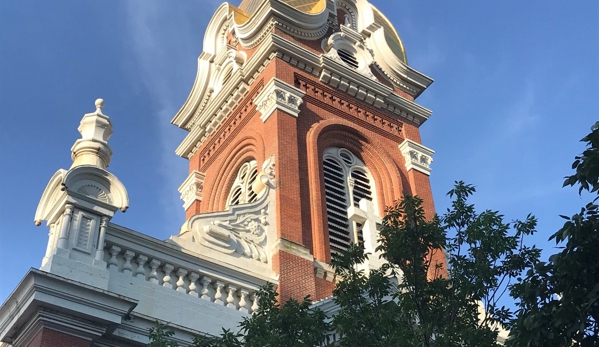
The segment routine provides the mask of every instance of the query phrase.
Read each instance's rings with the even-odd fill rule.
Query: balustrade
[[[254,313],[258,308],[258,300],[256,294],[256,288],[244,288],[237,283],[233,283],[224,276],[218,278],[204,274],[202,269],[179,266],[151,256],[115,245],[108,245],[107,266],[111,272],[119,272],[132,277],[183,293],[187,294],[200,300],[204,300],[246,313]]]

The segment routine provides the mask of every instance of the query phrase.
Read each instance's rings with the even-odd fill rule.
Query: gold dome
[[[385,39],[387,44],[391,50],[403,63],[407,64],[407,58],[405,50],[401,40],[395,29],[391,23],[378,9],[371,5],[372,9],[373,9],[374,19],[375,22],[383,27]]]
[[[320,13],[325,8],[326,4],[326,0],[277,0],[288,5],[302,12],[312,14],[316,13]],[[239,9],[248,14],[251,15],[254,13],[264,0],[243,0],[241,4],[239,5]]]

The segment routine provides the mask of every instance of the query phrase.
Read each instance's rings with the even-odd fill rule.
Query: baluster
[[[129,250],[127,250],[124,254],[125,264],[124,262],[123,269],[123,273],[128,274],[132,274],[132,266],[131,261],[135,254],[135,253]]]
[[[114,272],[118,272],[118,264],[117,255],[120,253],[121,249],[120,247],[116,246],[113,245],[110,249],[109,254],[110,252],[111,257],[109,260],[109,270]]]
[[[157,268],[161,265],[161,262],[159,260],[153,259],[152,260],[150,263],[150,267],[149,282],[157,284],[159,283]]]
[[[137,262],[138,265],[136,270],[135,273],[135,277],[144,279],[145,281],[145,271],[144,266],[148,259],[148,257],[140,254],[137,258],[136,262]]]
[[[200,282],[202,284],[201,295],[201,299],[212,301],[209,285],[212,281],[212,279],[211,278],[207,276],[203,276]]]
[[[170,274],[174,268],[174,266],[168,263],[163,266],[163,270],[165,274],[163,278],[163,287],[165,287],[173,289],[173,286],[171,282],[171,278]]]
[[[252,295],[252,304],[251,308],[253,314],[254,313],[259,309],[258,297],[257,292],[254,292]]]
[[[214,285],[216,292],[214,296],[214,302],[218,304],[224,304],[223,299],[222,301],[223,295],[222,291],[224,287],[224,283],[221,281],[216,281]]]
[[[249,291],[245,289],[242,288],[240,291],[239,311],[246,313],[249,313],[249,308],[247,307],[249,303],[246,299],[248,297],[249,293]]]
[[[189,292],[188,294],[194,297],[199,297],[198,289],[196,283],[196,282],[199,278],[199,274],[194,272],[191,272],[188,276],[188,278],[190,282],[189,288]]]
[[[186,293],[187,291],[185,287],[185,284],[184,277],[187,273],[187,270],[182,268],[179,268],[177,271],[176,275],[178,276],[178,280],[176,283],[176,287],[177,285],[176,291]]]
[[[228,294],[228,295],[226,299],[227,304],[226,305],[227,307],[236,309],[235,298],[235,293],[237,289],[234,285],[230,284],[226,287]]]

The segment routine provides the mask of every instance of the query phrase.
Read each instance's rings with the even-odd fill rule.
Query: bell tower
[[[209,23],[198,60],[197,76],[188,99],[171,122],[189,132],[175,152],[190,161],[189,175],[180,188],[186,220],[179,234],[171,239],[188,251],[277,284],[283,301],[290,297],[301,298],[309,293],[315,300],[329,296],[334,286],[334,274],[329,266],[331,255],[344,249],[352,242],[360,242],[373,255],[377,237],[376,226],[386,207],[407,192],[422,197],[427,215],[435,214],[429,179],[433,151],[421,144],[419,128],[431,115],[431,111],[415,103],[415,99],[432,83],[432,79],[410,67],[402,42],[390,21],[366,0],[243,0],[238,7],[228,4],[221,4]],[[380,266],[374,255],[367,266]]]

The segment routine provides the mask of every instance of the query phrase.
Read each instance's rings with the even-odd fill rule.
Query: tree
[[[597,324],[599,317],[599,263],[598,259],[599,241],[599,213],[596,203],[599,196],[599,121],[591,129],[590,133],[580,141],[587,143],[587,148],[581,156],[577,156],[572,166],[576,173],[565,178],[564,186],[579,185],[579,194],[585,191],[594,195],[594,199],[571,217],[561,215],[566,221],[561,229],[551,236],[550,240],[555,239],[556,244],[561,246],[564,250],[551,256],[548,262],[540,262],[530,268],[521,282],[513,286],[511,295],[518,300],[518,309],[516,318],[511,326],[511,345],[516,346],[599,346],[599,328]]]
[[[291,298],[284,305],[279,306],[276,292],[272,284],[268,283],[257,292],[259,308],[250,318],[245,318],[240,324],[240,332],[236,333],[224,329],[219,337],[212,337],[199,335],[194,338],[193,347],[311,347],[324,345],[331,328],[325,320],[326,316],[321,310],[312,308],[312,302],[307,295],[301,302]],[[177,347],[178,345],[172,341],[173,331],[162,324],[158,324],[155,328],[151,329],[149,347]]]
[[[360,266],[368,256],[360,245],[352,245],[346,252],[333,258],[332,265],[341,279],[333,293],[333,299],[340,309],[333,317],[327,317],[306,298],[300,303],[292,299],[279,307],[272,284],[258,293],[260,308],[252,317],[243,320],[238,334],[226,331],[218,338],[197,337],[194,346],[212,347],[263,346],[319,346],[327,344],[327,335],[334,330],[340,337],[334,345],[351,347],[430,346],[496,346],[498,327],[512,319],[510,309],[500,305],[500,300],[508,285],[529,265],[536,262],[540,253],[538,249],[524,246],[524,237],[534,232],[536,221],[531,215],[523,222],[506,223],[497,211],[476,212],[466,199],[475,192],[474,187],[457,181],[455,188],[448,193],[454,201],[443,217],[425,218],[421,199],[407,194],[387,210],[380,229],[379,251],[387,262],[381,269],[366,271]],[[440,256],[445,251],[446,263]],[[481,303],[487,309],[481,311]]]
[[[335,329],[349,338],[341,340],[340,346],[497,346],[497,327],[510,321],[511,311],[499,303],[510,283],[530,264],[536,262],[541,252],[537,248],[524,246],[524,236],[535,233],[536,220],[530,214],[525,221],[506,223],[497,211],[476,212],[473,204],[468,204],[467,199],[475,191],[474,187],[457,181],[455,187],[447,194],[453,199],[452,204],[443,217],[430,220],[425,218],[421,199],[406,194],[403,199],[388,209],[380,231],[381,236],[379,249],[388,263],[380,270],[371,271],[368,277],[356,267],[365,257],[360,247],[354,246],[343,256],[335,259],[332,265],[343,279],[334,292],[334,299],[341,309],[333,321]],[[447,264],[436,261],[435,253],[445,249]],[[397,282],[393,285],[389,278],[395,278]],[[481,303],[487,309],[481,311]]]

